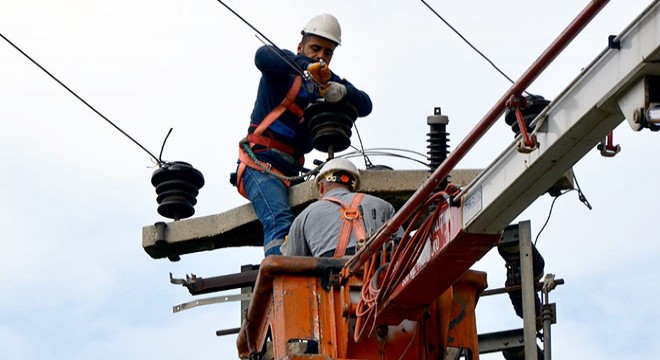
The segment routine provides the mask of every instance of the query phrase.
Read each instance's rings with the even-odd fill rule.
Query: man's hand
[[[310,74],[316,81],[322,85],[326,85],[331,77],[331,72],[327,64],[320,62],[315,62],[308,65],[307,70]]]
[[[345,97],[347,90],[343,84],[335,82],[328,82],[326,86],[319,91],[321,95],[327,102],[334,103],[341,101]]]

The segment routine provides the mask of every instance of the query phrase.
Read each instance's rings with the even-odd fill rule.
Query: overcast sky
[[[56,359],[235,359],[235,336],[216,338],[215,330],[239,326],[238,304],[204,306],[173,315],[171,306],[193,300],[184,288],[169,284],[169,271],[179,278],[191,273],[206,277],[238,272],[242,264],[258,264],[264,256],[261,248],[227,249],[183,256],[179,263],[152,259],[141,249],[141,227],[161,221],[150,179],[155,167],[150,157],[40,70],[0,38],[0,205],[1,245],[0,358],[9,360]],[[0,32],[156,155],[170,126],[174,128],[163,153],[164,160],[188,162],[204,173],[206,184],[199,194],[196,216],[222,212],[246,203],[226,180],[235,167],[236,145],[245,132],[260,75],[253,63],[254,52],[261,44],[253,31],[213,0],[61,0],[0,0]],[[557,359],[600,358],[660,358],[656,324],[660,321],[655,301],[660,294],[656,281],[660,272],[657,227],[658,134],[632,131],[624,121],[613,137],[623,150],[615,158],[604,158],[594,149],[573,168],[593,210],[588,210],[573,192],[560,198],[537,244],[546,261],[546,270],[567,281],[550,295],[557,304],[558,324],[552,328],[553,354]],[[308,19],[321,12],[336,14],[343,28],[343,41],[330,67],[372,96],[374,112],[357,123],[365,148],[395,147],[426,153],[426,119],[437,105],[449,116],[452,145],[457,144],[511,85],[459,39],[419,1],[346,0],[326,1],[226,1],[280,47],[295,50],[301,29]],[[517,78],[587,4],[588,0],[527,1],[433,0],[428,3],[512,78]],[[620,33],[652,0],[613,0],[529,90],[552,99],[606,47],[608,35]],[[480,333],[521,327],[506,297],[480,300],[477,317]],[[458,168],[484,168],[512,141],[512,133],[501,120]],[[488,272],[490,288],[502,287],[505,275],[502,261],[494,250],[473,268]],[[552,198],[544,195],[517,219],[531,220],[534,237],[547,217]],[[399,168],[420,168],[416,163],[375,156],[371,161]]]

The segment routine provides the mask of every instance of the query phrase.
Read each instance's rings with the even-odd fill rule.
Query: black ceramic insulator
[[[154,172],[151,179],[152,184],[155,188],[157,194],[158,212],[162,216],[176,220],[183,219],[190,217],[195,213],[194,206],[197,202],[196,197],[204,184],[204,179],[202,173],[198,170],[194,168],[188,163],[178,161],[165,164]]]
[[[447,116],[441,115],[441,109],[437,106],[434,110],[434,115],[427,117],[427,123],[431,129],[427,135],[427,143],[429,167],[431,171],[435,170],[447,157],[449,153],[449,134],[447,131],[447,125],[449,121]],[[441,185],[440,183],[440,188],[443,189],[447,182],[446,178]]]
[[[527,104],[526,107],[521,109],[522,116],[528,132],[533,130],[535,128],[529,124],[545,109],[550,102],[550,100],[546,100],[543,96],[537,95],[530,95],[524,97]],[[516,135],[520,133],[520,128],[517,121],[515,108],[512,107],[507,109],[505,113],[505,121]]]
[[[506,276],[505,286],[513,286],[522,284],[521,275],[521,269],[520,252],[518,242],[512,241],[501,241],[498,247],[498,252],[505,261],[507,271]],[[543,274],[545,263],[542,256],[533,243],[532,246],[532,259],[533,277],[535,281],[539,281]],[[517,315],[522,318],[523,314],[522,301],[522,294],[521,290],[518,290],[509,292],[510,300]],[[535,293],[535,304],[536,316],[540,315],[541,309],[541,301],[537,293]]]
[[[322,102],[313,104],[307,107],[304,113],[304,117],[311,135],[314,149],[323,152],[339,152],[348,148],[351,143],[350,138],[352,134],[351,129],[355,120],[357,119],[357,111],[353,106],[345,102],[335,103]]]
[[[446,129],[449,121],[447,116],[443,116],[439,107],[434,108],[434,115],[427,117],[427,123],[430,128],[430,132],[427,134],[429,167],[434,170],[446,159],[449,153],[449,134]]]

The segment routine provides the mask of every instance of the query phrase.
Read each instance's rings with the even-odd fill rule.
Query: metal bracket
[[[550,273],[548,273],[544,278],[543,284],[542,291],[546,294],[555,289],[558,284],[555,280],[555,275]]]
[[[196,300],[189,302],[173,306],[173,313],[175,313],[186,310],[196,307],[201,306],[226,302],[243,301],[249,301],[252,297],[251,292],[246,294],[242,294],[221,296],[213,297],[202,299]]]
[[[156,222],[154,225],[156,229],[155,240],[155,245],[163,250],[162,251],[167,255],[166,256],[171,262],[175,262],[180,261],[180,256],[176,254],[171,252],[169,244],[167,240],[167,229],[168,227],[166,223],[162,222]]]
[[[649,75],[642,78],[633,85],[630,88],[618,101],[619,107],[626,118],[629,124],[634,131],[639,131],[644,128],[648,128],[655,132],[659,129],[658,120],[653,114],[658,107],[658,99],[660,99],[660,81],[658,77]]]
[[[608,38],[608,48],[611,49],[615,49],[620,50],[621,48],[621,43],[619,38],[615,35],[609,35]]]
[[[538,149],[538,145],[539,145],[535,134],[531,134],[533,135],[529,136],[529,140],[527,140],[523,137],[522,136],[517,145],[517,151],[524,154],[528,154]]]
[[[187,287],[187,286],[195,283],[198,277],[194,274],[186,275],[185,279],[174,278],[172,274],[173,273],[169,273],[170,281],[170,283],[177,285],[181,285]]]
[[[336,288],[340,286],[341,282],[341,279],[340,274],[336,274],[332,272],[331,272],[327,275],[327,279],[326,277],[322,277],[321,279],[321,283],[322,287],[326,290],[331,290],[332,288]]]
[[[613,145],[613,131],[611,131],[606,138],[602,140],[597,146],[597,148],[600,152],[602,156],[607,157],[613,157],[618,154],[621,150],[620,145]]]

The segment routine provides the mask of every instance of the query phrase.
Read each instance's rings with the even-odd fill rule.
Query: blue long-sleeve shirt
[[[248,132],[252,133],[256,127],[273,109],[279,105],[286,96],[294,80],[298,73],[277,53],[275,48],[265,45],[258,49],[255,56],[255,65],[262,73],[254,106],[251,116],[251,125]],[[300,157],[312,150],[312,139],[305,123],[301,124],[298,118],[289,111],[285,111],[268,129],[263,135],[270,137],[294,148],[295,152],[291,158],[280,152],[261,148],[257,146],[254,150],[258,159],[268,163],[289,176],[297,175],[303,165],[297,162]],[[332,73],[330,81],[341,83],[346,86],[347,92],[345,100],[355,107],[360,118],[366,116],[372,111],[372,104],[369,96],[346,80],[341,78],[336,74]],[[302,109],[305,109],[310,103],[320,98],[319,91],[304,81],[294,102]],[[296,55],[286,49],[282,51],[302,69],[306,69],[313,60],[303,55]]]

